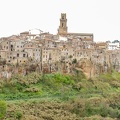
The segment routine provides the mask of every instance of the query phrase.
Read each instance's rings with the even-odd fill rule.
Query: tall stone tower
[[[61,13],[60,24],[58,31],[58,35],[65,36],[67,35],[67,23],[66,14],[65,13]]]

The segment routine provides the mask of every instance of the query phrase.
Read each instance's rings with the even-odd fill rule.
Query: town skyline
[[[33,71],[37,70],[42,73],[62,72],[63,73],[72,73],[73,67],[74,67],[74,63],[80,67],[77,69],[81,69],[87,75],[85,76],[91,77],[91,75],[100,74],[98,73],[106,72],[113,69],[113,67],[116,71],[120,71],[120,41],[118,40],[102,42],[95,42],[94,39],[94,34],[92,33],[83,33],[69,32],[68,30],[66,13],[61,13],[59,24],[58,33],[55,35],[51,34],[47,32],[44,32],[39,29],[36,30],[41,33],[33,33],[37,31],[35,30],[21,32],[19,35],[14,35],[7,37],[0,38],[0,64],[2,64],[2,67],[5,72],[1,73],[1,77],[6,77],[8,78],[13,72],[11,73],[8,68],[4,67],[4,65],[7,66],[24,66],[22,67],[34,65],[35,69]],[[27,74],[28,70],[24,68],[23,73],[23,74]],[[85,70],[85,66],[90,66],[86,69]],[[8,70],[6,74],[6,69]],[[90,68],[89,70],[87,69]]]
[[[94,35],[94,41],[98,42],[99,41],[105,41],[109,40],[111,41],[116,40],[120,40],[119,28],[120,24],[119,11],[119,0],[105,0],[107,1],[100,0],[94,1],[96,0],[80,0],[75,3],[76,2],[66,0],[66,1],[62,0],[54,1],[46,1],[48,0],[43,1],[39,0],[33,1],[34,0],[28,1],[29,0],[23,1],[24,0],[19,1],[15,1],[15,0],[10,1],[4,0],[5,1],[0,1],[0,5],[1,5],[0,9],[1,19],[2,17],[0,24],[0,37],[5,37],[18,34],[21,32],[27,31],[31,29],[37,28],[42,30],[45,32],[49,32],[53,34],[57,34],[57,30],[59,26],[59,21],[61,12],[62,13],[66,13],[68,21],[67,22],[68,30],[69,32],[88,33],[93,33]]]

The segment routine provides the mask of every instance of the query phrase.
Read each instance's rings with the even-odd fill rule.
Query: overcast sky
[[[97,41],[118,40],[120,40],[120,0],[0,0],[0,37],[9,36],[14,34],[18,34],[21,32],[27,31],[31,29],[37,28],[42,30],[45,32],[49,32],[55,34],[57,33],[57,30],[59,26],[59,21],[61,13],[66,13],[68,21],[67,20],[68,32],[87,33],[93,33],[94,35],[94,40]]]

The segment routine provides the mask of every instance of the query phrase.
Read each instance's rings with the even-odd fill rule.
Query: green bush
[[[7,83],[6,82],[2,88],[2,93],[8,94],[11,93],[17,93],[18,92],[17,88],[15,84]]]
[[[15,116],[16,119],[19,120],[22,118],[23,114],[21,111],[16,111]]]
[[[3,119],[5,117],[7,106],[5,101],[0,101],[0,119]]]

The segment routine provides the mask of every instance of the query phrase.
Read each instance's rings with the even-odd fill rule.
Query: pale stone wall
[[[4,40],[6,41],[2,41],[0,44],[1,44],[1,50],[10,51],[10,42],[8,40]]]

